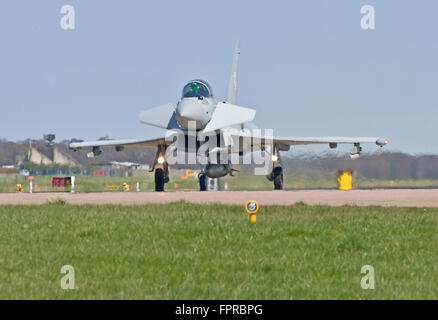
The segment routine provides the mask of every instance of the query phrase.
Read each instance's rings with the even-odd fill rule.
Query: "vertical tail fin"
[[[240,48],[240,41],[237,41],[236,44],[234,54],[232,69],[232,71],[229,82],[227,96],[226,102],[230,103],[231,104],[237,104],[237,100],[238,78],[238,68],[239,64]]]

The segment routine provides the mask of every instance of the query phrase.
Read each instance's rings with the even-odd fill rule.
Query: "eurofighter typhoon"
[[[233,58],[232,71],[229,81],[227,96],[224,101],[216,101],[211,87],[206,81],[197,79],[189,81],[183,88],[181,99],[175,104],[166,104],[141,112],[138,119],[143,123],[168,130],[166,135],[155,139],[137,140],[113,140],[74,142],[70,143],[70,148],[75,151],[84,148],[91,148],[90,157],[97,156],[102,153],[102,148],[112,147],[119,151],[127,147],[141,147],[156,148],[156,155],[151,167],[155,172],[155,191],[164,191],[164,186],[169,180],[169,164],[175,163],[174,155],[175,151],[184,153],[183,159],[189,158],[193,160],[190,164],[196,163],[201,165],[202,170],[198,177],[201,192],[206,189],[206,177],[217,178],[234,174],[233,164],[238,163],[238,159],[255,153],[260,154],[265,163],[263,174],[274,184],[274,189],[278,190],[283,189],[283,170],[280,158],[280,151],[288,151],[292,145],[326,144],[333,149],[339,144],[351,144],[353,148],[349,155],[354,159],[358,157],[362,149],[361,144],[371,143],[381,147],[387,144],[387,139],[376,137],[276,137],[271,134],[262,136],[261,131],[253,122],[257,110],[237,105],[238,77],[238,68],[241,44],[237,41]]]

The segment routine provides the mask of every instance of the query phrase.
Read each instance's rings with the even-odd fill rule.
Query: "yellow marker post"
[[[338,186],[339,190],[349,190],[353,189],[353,176],[352,172],[346,171],[340,173],[337,180],[338,180]]]
[[[245,204],[245,209],[249,214],[249,219],[250,223],[256,223],[256,214],[259,209],[259,204],[257,201],[253,200],[248,200]]]

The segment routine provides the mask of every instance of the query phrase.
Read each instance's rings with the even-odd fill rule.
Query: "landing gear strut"
[[[151,170],[151,171],[155,170],[155,191],[160,192],[164,191],[164,184],[168,182],[169,182],[169,173],[168,164],[166,160],[165,155],[166,146],[159,145],[158,148],[154,162],[154,164]]]
[[[280,159],[279,151],[277,147],[275,145],[274,147],[274,151],[271,156],[272,166],[272,171],[271,173],[267,175],[267,177],[269,181],[273,181],[274,185],[274,190],[282,190],[283,188],[283,182],[284,180],[283,175],[283,171]]]
[[[274,190],[282,190],[283,188],[283,174],[282,167],[275,167],[273,170],[273,174]]]
[[[168,182],[169,181],[168,170],[166,165],[166,169],[160,168],[156,168],[155,171],[155,191],[160,192],[164,191],[164,184]]]
[[[199,185],[200,187],[200,191],[207,191],[207,177],[205,173],[201,172],[198,176]]]

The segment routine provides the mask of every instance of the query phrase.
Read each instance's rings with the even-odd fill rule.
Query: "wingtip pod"
[[[80,148],[76,146],[78,145],[75,143],[70,143],[68,147],[69,147],[70,150],[74,150],[74,151]]]
[[[387,140],[383,138],[380,138],[376,140],[376,144],[379,146],[383,147],[384,145],[388,144],[388,141]]]

